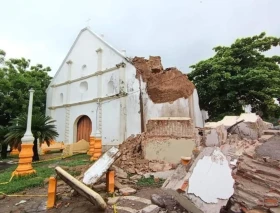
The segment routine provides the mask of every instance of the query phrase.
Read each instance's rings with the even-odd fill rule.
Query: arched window
[[[88,89],[88,83],[85,81],[84,81],[80,83],[80,92],[83,93],[87,91]]]

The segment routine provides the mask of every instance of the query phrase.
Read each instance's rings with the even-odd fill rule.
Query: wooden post
[[[55,204],[56,199],[56,195],[57,181],[55,177],[50,177],[49,180],[48,195],[47,206],[48,210],[49,208],[53,208]]]

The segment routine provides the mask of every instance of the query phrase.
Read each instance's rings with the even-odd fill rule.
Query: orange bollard
[[[114,193],[115,183],[115,172],[113,171],[108,171],[106,174],[106,186],[107,192],[112,193]]]
[[[102,154],[102,141],[101,137],[97,137],[95,138],[94,147],[94,151],[93,155],[90,160],[93,161],[93,160],[97,160]]]
[[[57,181],[55,177],[50,177],[49,180],[48,195],[47,206],[48,210],[49,208],[53,208],[55,204],[56,199],[56,195]]]
[[[95,140],[94,136],[90,136],[89,151],[87,153],[88,155],[93,156],[94,152],[94,146]]]

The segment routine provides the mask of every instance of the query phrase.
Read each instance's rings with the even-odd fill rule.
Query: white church
[[[195,89],[191,103],[188,99],[181,98],[171,103],[166,103],[156,104],[151,101],[145,90],[145,83],[140,80],[136,79],[136,69],[127,58],[124,51],[120,52],[104,41],[103,37],[96,34],[87,28],[83,28],[80,32],[55,75],[46,91],[47,95],[46,105],[47,105],[46,115],[51,116],[56,122],[57,128],[59,135],[56,140],[68,144],[74,143],[82,139],[89,141],[90,135],[94,136],[97,132],[101,134],[103,147],[106,148],[112,146],[121,144],[126,138],[133,134],[137,134],[145,131],[147,121],[152,118],[161,117],[182,117],[182,111],[185,117],[191,117],[197,127],[201,127],[205,124],[198,104],[198,96]],[[176,110],[171,110],[175,106],[180,109],[180,114],[176,114]],[[142,91],[142,101],[140,101],[140,91]]]

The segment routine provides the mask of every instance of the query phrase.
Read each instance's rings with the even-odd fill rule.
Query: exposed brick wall
[[[159,119],[152,119],[148,121],[147,126],[147,132],[149,136],[153,136],[168,137],[173,136],[183,138],[194,138],[194,127],[193,123],[191,119],[173,118],[161,118]]]

